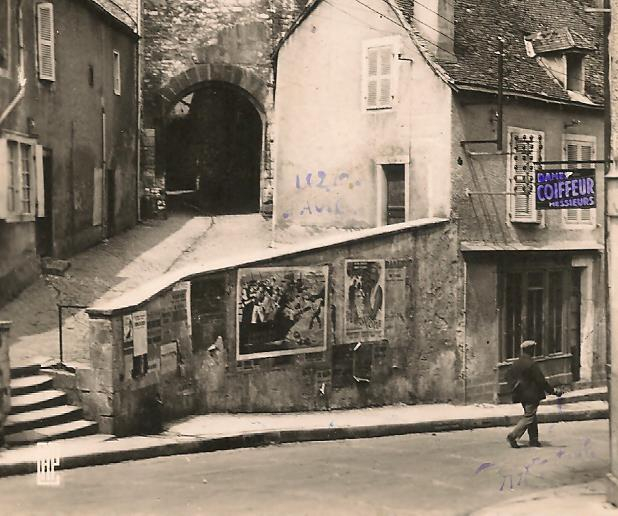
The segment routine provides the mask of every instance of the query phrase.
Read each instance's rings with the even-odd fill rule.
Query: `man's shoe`
[[[515,438],[509,435],[507,436],[507,440],[512,448],[519,448],[519,446]]]
[[[529,446],[532,447],[537,447],[539,448],[543,446],[540,441],[530,441]]]

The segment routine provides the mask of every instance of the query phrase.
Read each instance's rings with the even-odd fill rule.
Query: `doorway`
[[[39,217],[37,212],[35,231],[36,235],[36,248],[38,256],[44,257],[52,255],[53,249],[53,226],[52,221],[53,211],[52,202],[53,198],[52,161],[52,155],[50,150],[44,148],[43,153],[43,165],[44,211],[43,216]]]
[[[214,82],[203,85],[178,101],[168,119],[162,143],[166,174],[166,190],[170,196],[186,195],[192,204],[198,206],[203,212],[211,214],[234,214],[259,212],[260,206],[260,184],[263,141],[263,124],[261,115],[247,93],[239,87],[225,83]]]
[[[107,204],[106,209],[107,217],[106,221],[107,223],[106,227],[107,237],[111,237],[115,232],[115,217],[116,195],[116,186],[115,169],[106,169],[106,196]]]

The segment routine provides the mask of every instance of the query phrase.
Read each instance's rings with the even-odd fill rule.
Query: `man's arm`
[[[535,362],[534,367],[534,371],[535,381],[538,385],[542,386],[543,390],[548,394],[556,395],[560,396],[562,393],[558,388],[558,390],[549,384],[539,366]]]

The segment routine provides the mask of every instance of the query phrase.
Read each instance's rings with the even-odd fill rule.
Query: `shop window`
[[[548,355],[570,351],[567,341],[572,334],[579,335],[579,321],[567,316],[574,311],[579,312],[579,300],[572,294],[575,278],[570,268],[569,269],[539,270],[508,272],[503,275],[504,288],[502,332],[503,348],[503,357],[510,360],[519,356],[521,342],[531,339],[537,342],[535,353],[539,356]],[[572,306],[577,303],[577,307]]]

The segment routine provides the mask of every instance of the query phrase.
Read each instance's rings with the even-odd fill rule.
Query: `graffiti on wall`
[[[262,268],[239,269],[238,273],[237,296],[237,359],[241,360],[322,351],[326,350],[326,317],[328,273],[328,267],[268,267]]]
[[[384,322],[385,312],[384,301],[385,279],[385,260],[345,260],[345,310],[344,333],[346,343],[364,340],[375,340],[384,338]]]
[[[305,174],[297,174],[295,178],[294,193],[300,196],[292,201],[292,206],[283,212],[282,217],[286,219],[325,215],[334,215],[353,214],[345,205],[346,192],[361,186],[361,181],[353,178],[348,172],[329,173],[319,169],[316,173],[309,171]],[[307,194],[312,194],[308,199]]]

